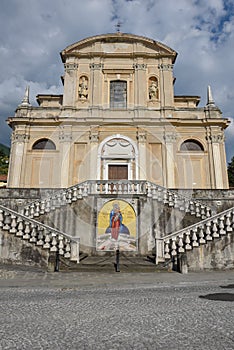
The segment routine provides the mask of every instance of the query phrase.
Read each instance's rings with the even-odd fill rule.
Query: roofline
[[[158,41],[146,37],[133,34],[131,34],[118,32],[116,33],[111,33],[92,36],[81,40],[68,46],[63,50],[60,53],[61,58],[64,64],[67,53],[77,47],[81,48],[87,45],[97,41],[107,41],[115,39],[115,40],[122,41],[136,41],[153,46],[158,46],[164,49],[165,50],[170,52],[171,56],[173,56],[173,64],[175,61],[177,56],[177,52],[166,45]]]

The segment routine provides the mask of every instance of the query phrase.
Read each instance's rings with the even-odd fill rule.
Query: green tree
[[[227,167],[228,173],[229,185],[230,187],[234,187],[234,157],[232,157],[231,162],[228,163],[228,169]]]
[[[9,158],[1,149],[0,151],[0,173],[1,175],[6,174],[8,173],[9,159]]]

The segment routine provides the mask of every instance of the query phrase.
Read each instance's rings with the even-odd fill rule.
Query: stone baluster
[[[158,195],[157,190],[157,189],[156,185],[153,184],[152,187],[152,197],[153,199],[157,199],[158,198],[157,193]]]
[[[15,234],[17,231],[16,226],[17,228],[17,217],[13,214],[11,214],[10,217],[11,217],[11,221],[10,225],[11,229],[10,227],[9,233],[11,233]]]
[[[3,230],[10,230],[11,218],[10,214],[9,214],[6,212],[4,212],[4,223]]]
[[[226,215],[226,222],[225,220],[226,231],[229,232],[233,231],[233,230],[231,226],[231,214],[229,211]]]
[[[147,195],[148,197],[152,197],[151,186],[152,186],[150,182],[148,182],[147,185]]]
[[[185,241],[186,244],[185,247],[186,250],[191,250],[192,248],[191,244],[189,243],[191,243],[190,240],[190,232],[188,229],[185,233],[186,236]]]
[[[50,251],[52,252],[56,252],[57,250],[57,241],[56,237],[57,238],[55,233],[52,233],[52,237]]]
[[[117,187],[115,183],[113,185],[113,192],[111,193],[116,194],[117,192]]]
[[[51,208],[51,204],[50,199],[48,199],[46,200],[45,211],[46,213],[50,212]]]
[[[204,238],[204,228],[205,227],[201,226],[199,228],[199,244],[205,244],[206,242]]]
[[[206,218],[206,215],[205,208],[202,204],[201,207],[201,218],[204,219]]]
[[[41,246],[45,245],[44,244],[44,228],[40,227],[38,230],[38,238],[36,244],[36,245]]]
[[[4,217],[3,210],[0,209],[0,228],[2,228],[4,224]]]
[[[9,232],[14,234],[17,232],[17,228],[16,230],[17,224],[16,217],[13,213],[11,216],[11,227],[9,231]]]
[[[31,238],[29,240],[30,242],[35,243],[37,242],[37,226],[35,224],[31,223]]]
[[[211,241],[212,239],[211,235],[211,231],[210,226],[211,228],[211,223],[209,220],[206,224],[206,241]]]
[[[23,219],[20,217],[18,217],[17,222],[17,229],[16,236],[21,237],[24,235],[24,231],[23,233],[24,228]]]
[[[82,187],[80,186],[78,186],[78,191],[77,198],[80,199],[82,198]]]
[[[173,194],[170,192],[168,192],[168,203],[169,207],[174,207]]]
[[[128,183],[126,181],[123,185],[123,193],[125,194],[130,193],[132,192],[129,192],[131,191],[131,187],[130,186],[130,191],[129,191],[128,187]],[[131,184],[129,185],[131,186]]]
[[[163,202],[164,204],[168,204],[168,191],[165,189],[163,192]]]
[[[171,257],[169,253],[170,251],[170,247],[169,246],[170,242],[171,241],[167,240],[165,242],[165,249],[164,247],[165,256],[164,254],[165,259],[170,259]]]
[[[179,237],[178,245],[179,249],[178,247],[178,252],[181,253],[185,252],[185,250],[183,246],[184,246],[183,238],[183,234],[180,234]]]
[[[66,191],[63,191],[61,195],[61,206],[65,206],[67,202],[66,193]]]
[[[89,189],[87,181],[84,185],[84,188],[83,195],[85,197],[89,196],[88,195]]]
[[[48,249],[50,249],[50,243],[51,241],[50,232],[46,230],[45,235],[45,240],[44,238],[45,244],[44,242],[43,248]]]
[[[77,199],[77,187],[74,187],[72,193],[72,201],[76,201]]]
[[[173,195],[174,199],[173,197],[174,204],[174,208],[179,208],[178,197],[178,196],[175,192]]]
[[[27,206],[26,205],[24,215],[27,216],[29,216],[29,207]]]
[[[195,209],[194,202],[192,201],[190,201],[189,206],[189,211],[191,215],[194,215],[195,213]]]
[[[213,238],[215,238],[219,237],[219,235],[217,225],[218,221],[219,220],[215,219],[214,218],[212,226],[212,230],[213,234],[212,233]]]
[[[68,189],[67,194],[67,203],[69,203],[69,205],[72,201],[72,193],[71,189]]]
[[[25,224],[24,230],[23,239],[28,240],[30,239],[30,230],[31,232],[30,227],[30,223],[26,221]]]
[[[195,213],[196,217],[201,217],[201,208],[200,203],[196,203],[195,206]]]
[[[33,202],[30,206],[30,218],[33,218],[35,213],[35,205]]]
[[[225,225],[224,227],[224,218],[223,214],[220,218],[219,216],[219,234],[221,235],[225,235],[226,233],[226,231],[224,229]]]
[[[40,215],[43,215],[45,212],[45,202],[43,199],[41,202],[40,211]]]
[[[60,235],[58,237],[59,244],[58,242],[59,255],[64,255],[64,246],[63,237],[64,236]]]
[[[66,239],[65,240],[64,244],[65,242],[65,252],[64,257],[66,258],[70,258],[71,254],[71,252],[70,241]]]
[[[158,197],[158,201],[161,202],[163,201],[163,196],[162,189],[159,187],[157,187]]]
[[[192,246],[195,247],[199,246],[199,243],[197,241],[197,228],[195,227],[192,231]]]
[[[37,202],[35,204],[35,210],[34,217],[38,217],[40,214],[40,204],[41,203]]]
[[[177,254],[177,248],[176,241],[177,237],[172,237],[171,242],[171,256],[176,256]]]

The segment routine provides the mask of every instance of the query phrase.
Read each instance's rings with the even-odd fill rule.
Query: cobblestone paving
[[[215,280],[215,274],[211,277],[202,279],[199,275],[189,279],[177,274],[156,274],[144,274],[135,276],[131,274],[119,275],[98,274],[88,275],[86,281],[84,275],[68,274],[61,274],[43,275],[36,272],[32,275],[28,274],[23,278],[19,273],[11,274],[7,272],[0,281],[0,350],[29,350],[50,349],[82,350],[86,349],[97,350],[105,349],[109,350],[126,349],[142,350],[146,349],[187,350],[199,349],[204,350],[234,350],[234,301],[210,300],[200,297],[215,293],[234,293],[233,284],[233,275],[229,274],[227,279]]]

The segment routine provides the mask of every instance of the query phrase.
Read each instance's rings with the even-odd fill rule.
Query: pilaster
[[[70,153],[72,142],[72,126],[68,125],[70,126],[62,126],[60,132],[59,136],[60,146],[60,159],[61,179],[61,187],[67,188],[69,185],[69,176],[70,170],[69,172],[70,166]]]
[[[166,166],[167,182],[167,186],[165,187],[171,188],[175,188],[175,161],[174,148],[174,144],[176,141],[177,137],[176,133],[169,133],[165,132],[164,137],[166,152]]]

